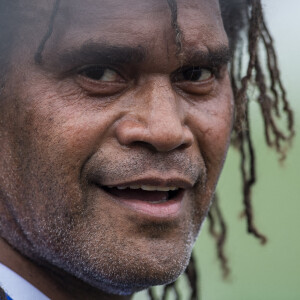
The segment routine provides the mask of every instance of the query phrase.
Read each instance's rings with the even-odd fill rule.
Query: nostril
[[[116,130],[116,136],[120,144],[125,145],[129,145],[133,143],[139,142],[143,142],[143,136],[145,136],[145,126],[137,121],[133,120],[123,120],[117,125]]]
[[[176,149],[180,151],[181,150],[183,150],[189,147],[190,147],[191,144],[189,143],[182,143],[181,145],[176,148]]]
[[[138,147],[150,150],[152,152],[157,152],[157,149],[150,143],[142,141],[136,141],[132,143],[131,142],[131,146],[135,147],[139,148]]]

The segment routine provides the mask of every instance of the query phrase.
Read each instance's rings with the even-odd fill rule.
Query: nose
[[[171,151],[178,148],[186,148],[192,145],[194,137],[190,129],[184,123],[185,116],[184,112],[180,107],[180,100],[176,99],[176,94],[168,80],[160,78],[146,83],[135,95],[134,103],[133,107],[128,115],[121,119],[117,127],[116,134],[120,144],[127,146],[138,143],[148,144],[157,151],[162,152]]]

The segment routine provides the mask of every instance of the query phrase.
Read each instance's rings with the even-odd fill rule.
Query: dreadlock
[[[244,215],[246,219],[248,233],[260,240],[263,245],[268,240],[255,226],[252,204],[251,192],[256,180],[256,170],[255,151],[251,136],[250,126],[249,107],[250,100],[247,92],[250,86],[254,86],[258,94],[256,99],[261,111],[264,124],[264,132],[267,145],[278,153],[281,160],[285,158],[286,151],[294,135],[294,123],[293,114],[288,102],[285,90],[281,80],[273,40],[265,22],[260,0],[219,0],[224,26],[229,39],[233,59],[230,65],[230,74],[233,93],[235,101],[235,122],[232,134],[232,145],[240,152],[240,170],[242,175]],[[217,255],[219,259],[224,277],[229,274],[228,260],[224,252],[227,230],[226,223],[219,205],[219,199],[216,194],[208,216],[209,226],[209,231],[216,243]],[[199,288],[199,270],[197,270],[193,254],[185,273],[186,277],[190,285],[191,291],[190,300],[200,299]],[[47,31],[40,44],[35,55],[35,62],[38,64],[42,62],[42,53],[46,44],[52,33],[55,19],[59,8],[60,0],[55,0]],[[178,10],[176,0],[167,0],[171,13],[171,25],[174,30],[177,49],[178,56],[182,49],[182,33],[177,20]],[[177,282],[164,286],[161,299],[165,300],[172,291],[176,299],[180,299]],[[249,58],[244,75],[242,75],[243,67],[243,51],[246,45]],[[286,122],[286,129],[282,130],[279,126],[280,118],[284,115]],[[148,295],[151,300],[158,300],[154,291],[151,287],[148,291]],[[266,62],[264,65],[258,52],[262,49],[266,56]]]
[[[176,1],[172,0],[167,0],[171,13],[171,25],[175,32],[175,41],[177,48],[177,55],[179,55],[182,49],[182,33],[178,24],[177,17],[177,5]]]
[[[36,63],[39,64],[42,62],[42,53],[46,44],[46,43],[50,37],[53,31],[54,24],[55,18],[57,14],[59,8],[60,0],[56,0],[54,4],[54,5],[50,19],[48,29],[39,46],[37,50],[34,58]]]
[[[261,3],[259,0],[247,0],[246,5],[247,10],[245,15],[248,25],[248,46],[249,60],[245,76],[241,78],[240,71],[240,64],[233,60],[231,66],[231,79],[236,105],[236,120],[233,135],[233,143],[239,150],[241,157],[241,162],[240,166],[243,180],[243,200],[248,232],[258,238],[262,243],[266,243],[266,237],[259,232],[254,223],[252,206],[251,201],[251,190],[256,180],[256,176],[255,153],[251,137],[249,111],[249,99],[247,93],[247,89],[251,83],[257,88],[258,94],[257,101],[260,107],[264,123],[265,138],[268,146],[275,149],[279,154],[281,160],[285,158],[286,150],[294,134],[294,125],[293,114],[289,106],[284,88],[280,77],[274,45],[272,38],[264,20]],[[267,59],[267,67],[263,66],[259,54],[259,50],[260,42],[264,48]],[[287,122],[287,128],[286,132],[280,129],[278,124],[281,114],[285,114]],[[234,57],[241,57],[241,48],[236,47],[238,44],[236,39],[233,49]],[[267,68],[267,75],[264,73]]]

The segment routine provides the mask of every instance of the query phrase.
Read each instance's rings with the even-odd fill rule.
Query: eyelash
[[[119,80],[119,82],[124,81],[124,77],[120,74],[120,72],[109,66],[96,65],[92,65],[90,66],[86,66],[77,71],[77,74],[95,81],[100,81],[100,79],[105,73],[105,71],[111,71],[116,73],[116,75],[122,80]],[[100,75],[99,79],[93,78],[92,79],[93,75],[95,75],[94,77],[98,77],[96,75]],[[100,70],[100,74],[97,74],[97,70],[99,72]],[[90,71],[90,76],[88,76],[88,74]],[[93,73],[94,71],[94,74]]]
[[[211,68],[207,68],[198,66],[194,66],[190,67],[185,67],[181,68],[175,72],[173,74],[171,77],[173,81],[177,82],[184,81],[193,82],[197,82],[198,80],[196,79],[208,72],[209,72],[208,76],[209,77],[201,81],[206,81],[214,77],[215,77],[215,72]]]
[[[191,78],[196,74],[192,74],[195,70],[197,74],[198,75],[202,75],[202,71],[207,71],[211,73],[211,78],[216,77],[214,78],[218,78],[220,75],[220,71],[221,67],[212,67],[214,68],[195,66],[188,66],[180,68],[171,74],[171,80],[176,82],[183,81],[189,81],[193,82],[198,81]],[[124,82],[125,81],[124,76],[121,75],[119,71],[114,68],[109,66],[96,65],[92,65],[90,66],[86,66],[82,68],[77,71],[77,74],[94,81],[100,81],[100,79],[104,74],[106,70],[112,71],[116,73],[117,76],[119,76],[119,82],[123,81]],[[98,75],[97,72],[98,71],[103,72],[99,75],[101,76],[95,76]],[[93,71],[97,71],[94,74],[93,75]],[[187,79],[187,76],[191,77],[189,78],[191,79]],[[90,72],[90,76],[88,76],[89,71]],[[98,78],[93,78],[91,77],[100,77]]]

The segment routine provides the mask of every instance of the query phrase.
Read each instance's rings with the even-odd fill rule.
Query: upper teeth
[[[132,185],[128,186],[107,186],[110,188],[114,188],[114,187],[120,190],[128,189],[141,189],[147,191],[161,191],[166,192],[171,191],[175,191],[179,189],[178,187],[161,187],[157,186],[141,185]]]

